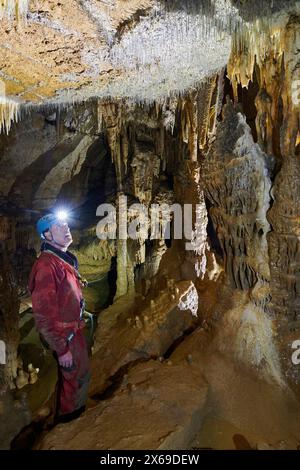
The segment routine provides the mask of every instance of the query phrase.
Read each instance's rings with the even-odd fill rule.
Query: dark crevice
[[[230,99],[233,103],[234,101],[234,94],[232,85],[229,78],[228,79],[227,74],[225,70],[224,85],[224,87],[222,105],[222,109],[226,104],[227,100],[227,96],[229,96]],[[220,116],[221,118],[221,113]]]
[[[114,170],[109,151],[107,142],[104,135],[102,135],[93,142],[87,151],[86,158],[81,168],[80,172],[69,181],[63,185],[59,193],[58,198],[62,206],[64,200],[69,208],[76,207],[76,218],[74,218],[74,226],[82,228],[94,225],[96,211],[98,206],[108,200],[111,187],[116,187],[116,180]],[[79,191],[83,192],[82,198],[78,198]]]
[[[208,221],[207,228],[207,235],[209,239],[211,249],[219,256],[223,259],[224,259],[224,253],[222,247],[222,246],[216,232],[212,219],[210,215],[210,210],[212,206],[211,202],[206,198],[205,197],[205,201],[207,212]]]
[[[186,329],[181,336],[177,338],[167,350],[163,356],[163,357],[165,360],[169,358],[182,342],[189,336],[193,333],[198,326],[198,324],[197,324]]]
[[[120,387],[122,383],[127,384],[126,376],[130,369],[131,369],[138,364],[143,363],[149,362],[151,360],[158,360],[158,356],[152,355],[135,360],[128,363],[123,366],[113,375],[107,379],[107,386],[104,391],[91,395],[90,399],[97,401],[102,401],[107,400],[113,397],[115,393]],[[191,326],[184,331],[181,336],[175,339],[175,340],[161,357],[165,360],[169,358],[182,342],[199,327],[198,323]],[[130,388],[130,383],[128,385]]]
[[[254,71],[253,77],[253,81],[250,81],[248,87],[242,87],[240,83],[238,86],[238,102],[242,103],[244,113],[246,117],[246,121],[249,126],[251,130],[254,142],[257,142],[258,138],[257,134],[256,123],[257,110],[255,104],[255,99],[259,91],[259,86],[256,73]]]
[[[146,16],[151,12],[151,8],[146,8],[144,9],[139,9],[129,18],[121,22],[117,29],[117,31],[114,38],[113,44],[119,42],[126,33],[133,30],[137,25],[140,22],[141,18]]]
[[[33,449],[38,440],[41,436],[43,432],[44,422],[32,422],[21,430],[17,436],[11,441],[10,448],[12,450],[29,450]]]
[[[115,393],[120,387],[123,382],[126,383],[126,379],[125,377],[129,370],[138,364],[147,362],[152,359],[157,359],[154,357],[147,357],[143,358],[140,358],[136,360],[130,362],[119,368],[117,372],[113,375],[107,379],[107,386],[104,391],[91,395],[91,399],[97,401],[102,401],[110,399],[114,396]]]
[[[9,196],[10,201],[15,202],[17,205],[20,201],[20,206],[24,205],[29,206],[32,199],[41,184],[52,169],[73,151],[74,151],[82,139],[82,137],[79,133],[72,141],[67,142],[63,142],[38,157],[34,162],[27,166],[23,172],[17,177],[10,191]],[[33,174],[37,175],[35,180],[31,179]]]
[[[174,190],[174,175],[170,173],[168,173],[167,176],[167,186],[169,190]]]
[[[109,307],[113,302],[116,293],[117,287],[117,259],[114,255],[111,259],[111,264],[110,269],[107,275],[107,279],[109,288],[109,292],[108,296],[107,301],[103,307],[103,309],[105,309]]]

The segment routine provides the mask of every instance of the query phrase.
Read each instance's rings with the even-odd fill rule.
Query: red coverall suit
[[[88,387],[90,376],[88,352],[87,344],[82,330],[84,323],[80,318],[82,294],[77,272],[75,268],[55,254],[44,250],[33,266],[29,281],[29,287],[32,297],[32,303],[35,321],[37,328],[56,355],[60,356],[70,350],[73,356],[73,366],[68,369],[59,365],[59,376],[57,394],[57,415],[67,415],[86,405]],[[68,338],[71,333],[76,333],[69,343]]]

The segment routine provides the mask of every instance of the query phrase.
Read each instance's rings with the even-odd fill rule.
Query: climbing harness
[[[72,340],[76,334],[78,330],[83,329],[85,325],[84,316],[85,316],[89,319],[91,326],[91,331],[89,340],[91,341],[93,333],[93,314],[85,311],[85,300],[81,297],[80,304],[80,316],[79,321],[64,322],[56,321],[55,323],[57,327],[62,328],[68,329],[72,328],[73,330],[67,337],[67,343],[69,344]],[[48,243],[44,242],[41,247],[41,252],[48,252],[52,254],[70,265],[74,270],[74,272],[79,282],[83,287],[87,287],[88,281],[82,277],[78,271],[78,261],[75,255],[68,251],[67,252],[63,252],[57,249]]]

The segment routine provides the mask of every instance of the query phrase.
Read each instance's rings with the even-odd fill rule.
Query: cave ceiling
[[[232,31],[250,23],[249,2],[239,2],[226,0],[196,1],[112,0],[18,0],[7,0],[2,7],[0,61],[1,97],[23,105],[47,105],[53,103],[67,103],[94,98],[126,98],[142,102],[151,102],[174,94],[182,93],[211,76],[227,64],[231,49]],[[272,2],[275,16],[280,10],[280,2]],[[259,12],[257,8],[251,10],[253,14]]]

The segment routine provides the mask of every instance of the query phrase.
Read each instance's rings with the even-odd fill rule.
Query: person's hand
[[[63,355],[59,356],[58,359],[60,366],[68,368],[68,367],[72,367],[73,363],[73,357],[71,352],[69,351]]]

